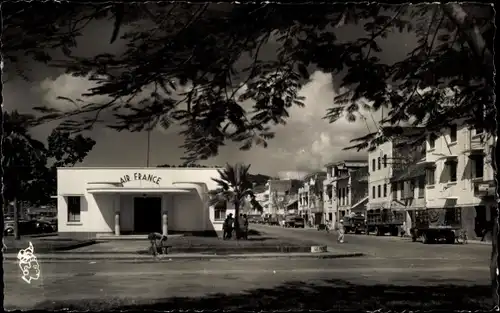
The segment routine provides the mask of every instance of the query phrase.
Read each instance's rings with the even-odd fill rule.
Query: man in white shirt
[[[344,237],[345,231],[343,223],[343,220],[340,220],[338,227],[338,241],[339,243],[343,243],[344,241]]]

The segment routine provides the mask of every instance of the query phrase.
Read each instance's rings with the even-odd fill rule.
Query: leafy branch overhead
[[[273,126],[286,123],[291,106],[304,106],[304,98],[299,97],[298,91],[309,78],[311,70],[316,69],[342,77],[342,93],[334,98],[324,117],[332,123],[345,116],[350,121],[356,121],[361,109],[378,110],[385,107],[387,126],[410,124],[429,131],[436,131],[457,119],[494,131],[493,57],[494,13],[492,6],[454,3],[411,5],[350,4],[304,5],[282,5],[260,4],[246,5],[167,3],[127,4],[79,4],[31,3],[22,7],[17,4],[9,3],[2,6],[7,34],[3,41],[6,60],[18,66],[21,50],[38,60],[61,67],[74,75],[89,76],[96,86],[90,89],[83,100],[70,99],[79,109],[61,112],[40,108],[43,114],[38,123],[62,118],[61,130],[73,132],[91,128],[95,123],[103,123],[117,130],[139,131],[158,126],[166,128],[178,124],[185,139],[186,162],[190,163],[216,155],[219,148],[229,140],[241,143],[241,149],[249,149],[255,145],[267,146],[268,140],[273,138]],[[117,55],[103,54],[88,58],[78,57],[72,54],[76,38],[83,32],[87,22],[111,17],[114,27],[102,41],[124,41],[126,49]],[[389,64],[382,60],[381,41],[398,33],[417,37],[418,43],[404,59]],[[68,56],[66,62],[54,62],[49,55],[36,57],[48,47],[60,48]],[[357,25],[364,31],[352,38],[339,40],[344,25]],[[366,137],[358,148],[377,144],[382,140],[377,135]],[[268,47],[277,47],[274,59],[264,59],[261,52]],[[56,24],[43,30],[39,28],[44,22],[48,24]],[[109,100],[92,103],[93,96]]]

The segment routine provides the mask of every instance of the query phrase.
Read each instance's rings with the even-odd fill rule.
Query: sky
[[[276,137],[270,141],[267,149],[255,147],[248,151],[239,151],[238,144],[229,142],[226,147],[222,147],[218,156],[200,163],[208,165],[242,162],[251,165],[251,172],[275,176],[279,173],[305,172],[321,169],[326,163],[348,159],[361,159],[367,156],[366,152],[342,151],[344,147],[350,145],[350,140],[376,130],[382,112],[362,112],[366,119],[351,123],[344,119],[332,124],[322,118],[331,105],[339,87],[330,74],[316,70],[298,93],[306,98],[304,108],[294,107],[289,111],[290,117],[286,125],[275,127]],[[37,68],[33,73],[33,81],[28,83],[16,77],[11,77],[4,86],[4,108],[8,110],[16,109],[26,114],[35,106],[46,106],[58,108],[67,107],[69,103],[56,99],[60,96],[77,99],[92,85],[88,80],[71,76],[54,69],[48,69],[36,64]],[[80,166],[125,167],[146,166],[147,146],[147,133],[117,132],[99,125],[86,134],[96,140],[97,144]],[[150,144],[150,166],[165,164],[181,164],[183,138],[177,133],[178,129],[174,128],[167,130],[155,130],[151,133]],[[80,41],[76,53],[80,55],[90,55],[104,51],[113,53],[119,51],[123,44],[118,42],[110,46],[108,40],[98,40],[110,25],[91,25]],[[382,45],[384,49],[385,59],[398,60],[415,44],[415,39],[399,35],[389,37]],[[52,123],[38,127],[32,131],[34,137],[41,140],[45,139],[56,124]],[[346,39],[351,34],[359,33],[360,29],[346,28],[338,30]],[[262,59],[273,54],[276,48],[271,41],[268,47],[264,47]]]

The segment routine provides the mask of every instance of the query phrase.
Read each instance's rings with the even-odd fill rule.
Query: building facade
[[[367,209],[369,210],[384,209],[390,209],[391,205],[391,195],[389,194],[391,186],[391,178],[393,175],[393,167],[395,166],[393,150],[393,143],[391,140],[380,145],[373,151],[368,153],[369,175],[369,182],[368,186],[369,192],[369,199]]]
[[[283,215],[287,214],[287,208],[293,196],[298,194],[299,189],[301,185],[301,181],[293,179],[287,179],[285,180],[269,180],[268,183],[269,205],[269,214],[274,215]]]
[[[487,135],[482,130],[471,128],[458,124],[443,130],[438,134],[428,135],[425,160],[420,163],[426,165],[426,187],[425,195],[427,208],[460,208],[462,228],[466,230],[469,238],[480,238],[484,229],[492,222],[496,213],[495,188],[493,164],[494,160],[495,138]]]
[[[266,189],[266,190],[260,193],[255,194],[256,201],[258,201],[262,207],[263,209],[262,215],[263,214],[268,214],[272,213],[270,211],[269,199],[270,199],[269,193],[269,189]]]
[[[298,191],[299,197],[299,203],[298,207],[299,215],[301,215],[309,225],[317,225],[324,223],[323,214],[323,182],[328,175],[324,172],[315,172],[304,176],[303,185]]]
[[[329,174],[325,182],[327,185],[323,188],[326,193],[325,203],[328,203],[327,210],[325,217],[327,220],[335,225],[337,221],[352,213],[357,213],[364,214],[368,200],[367,196],[368,188],[368,166],[366,161],[356,160],[347,160],[339,162],[326,165],[326,167]]]
[[[212,235],[222,231],[222,224],[227,214],[235,212],[230,203],[225,202],[223,206],[210,206],[210,191],[219,188],[212,178],[219,178],[217,168],[59,168],[57,172],[57,189],[58,231],[66,235],[95,236],[99,234],[120,234],[157,232],[165,234],[170,233],[185,232]]]
[[[401,137],[394,138],[378,146],[374,151],[369,153],[369,199],[368,210],[387,209],[400,212],[404,217],[405,227],[408,234],[412,224],[412,216],[414,216],[414,211],[420,209],[425,209],[425,166],[418,164],[419,160],[425,157],[425,145],[420,142],[412,144],[408,144],[408,139],[405,135],[411,136],[422,131],[422,129],[415,127],[404,128]]]

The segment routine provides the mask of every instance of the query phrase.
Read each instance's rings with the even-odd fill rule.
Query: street
[[[347,235],[345,245],[335,244],[335,235],[304,229],[287,229],[259,225],[253,228],[270,235],[294,237],[305,236],[336,249],[363,251],[368,254],[363,257],[339,259],[291,259],[286,261],[277,259],[165,261],[151,264],[113,262],[109,261],[41,263],[41,279],[28,284],[21,279],[19,269],[14,262],[5,262],[5,309],[61,308],[92,309],[131,308],[139,304],[150,310],[166,308],[201,309],[321,309],[338,308],[371,309],[384,308],[401,309],[409,304],[413,309],[456,308],[469,309],[486,308],[490,306],[488,263],[491,247],[487,245],[426,245],[404,241],[398,238],[357,235]]]
[[[270,236],[294,238],[304,238],[330,247],[335,251],[346,252],[357,251],[373,257],[381,257],[389,259],[410,258],[438,259],[455,260],[473,259],[482,262],[487,268],[489,261],[492,247],[491,244],[469,244],[465,245],[459,244],[433,244],[427,245],[420,242],[413,242],[408,238],[385,236],[378,237],[373,235],[353,234],[345,234],[345,244],[337,244],[337,236],[334,232],[318,231],[314,229],[302,228],[287,228],[255,224],[251,228],[258,231],[263,232]]]

